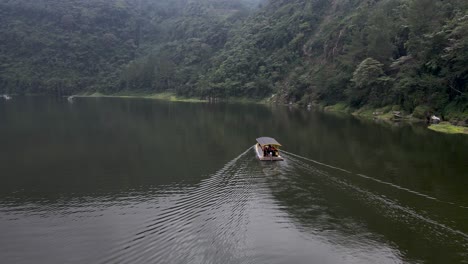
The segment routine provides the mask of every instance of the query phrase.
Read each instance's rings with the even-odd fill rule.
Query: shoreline
[[[208,102],[208,100],[195,98],[185,97],[178,96],[173,93],[165,92],[166,93],[143,94],[118,93],[114,94],[104,94],[97,92],[93,93],[88,93],[73,95],[67,98],[116,98],[139,99],[146,99],[161,100],[175,102],[182,102],[201,103]]]
[[[426,121],[420,118],[416,118],[411,114],[403,114],[402,112],[401,117],[396,119],[394,115],[394,108],[390,106],[379,108],[368,108],[364,107],[360,109],[352,109],[344,103],[339,103],[334,105],[328,106],[321,106],[323,111],[333,113],[342,113],[352,115],[360,118],[369,119],[387,122],[395,122],[418,123],[422,123]],[[449,121],[443,121],[438,124],[429,124],[426,128],[439,133],[450,134],[463,134],[468,135],[468,127],[455,125],[451,124]]]
[[[301,107],[297,104],[284,104],[272,102],[270,98],[259,99],[239,98],[215,99],[212,101],[200,98],[179,96],[171,92],[166,92],[149,94],[129,93],[103,94],[98,92],[93,93],[88,93],[73,95],[70,97],[75,98],[113,98],[146,99],[161,100],[173,102],[205,103],[214,102],[219,102],[256,104],[271,105],[275,104],[287,106]],[[371,108],[352,109],[344,103],[338,103],[334,105],[326,106],[318,104],[314,104],[307,108],[313,107],[329,113],[341,113],[370,120],[375,120],[389,122],[400,122],[415,123],[424,122],[423,119],[416,118],[409,114],[403,114],[395,121],[393,111],[395,107]],[[449,121],[444,121],[438,124],[431,124],[426,128],[439,133],[450,134],[463,134],[468,135],[468,127],[453,125]]]
[[[126,93],[104,94],[97,92],[93,93],[87,93],[72,95],[66,97],[79,98],[114,98],[147,99],[159,100],[175,102],[205,103],[214,102],[242,103],[251,104],[271,104],[265,99],[259,99],[241,98],[231,97],[224,99],[214,98],[213,100],[198,98],[200,97],[191,97],[179,96],[174,93],[170,92],[154,93],[150,94],[138,93]]]

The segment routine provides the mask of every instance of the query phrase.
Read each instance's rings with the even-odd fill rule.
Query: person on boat
[[[277,156],[276,153],[277,153],[277,149],[274,147],[271,148],[272,156]]]
[[[264,156],[267,156],[268,154],[268,150],[269,152],[268,146],[264,146],[263,150],[264,154]]]
[[[269,156],[273,156],[274,151],[274,147],[273,147],[270,145],[268,145],[268,152]]]

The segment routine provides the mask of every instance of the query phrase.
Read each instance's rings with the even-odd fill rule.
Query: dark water
[[[468,135],[441,135],[418,126],[394,126],[310,111],[257,105],[237,105],[176,103],[131,99],[76,99],[72,104],[63,99],[28,97],[0,102],[0,263],[366,263],[468,263]],[[252,148],[255,138],[262,135],[273,136],[284,145],[284,162],[270,163],[256,161]]]

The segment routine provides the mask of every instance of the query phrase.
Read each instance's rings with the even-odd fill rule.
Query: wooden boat
[[[279,147],[281,147],[281,144],[277,142],[274,138],[268,137],[261,137],[256,139],[257,143],[254,147],[257,156],[259,160],[264,161],[279,161],[284,160],[280,155],[279,151]]]

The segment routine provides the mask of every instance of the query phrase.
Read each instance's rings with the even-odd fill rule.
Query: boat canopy
[[[281,144],[277,142],[274,138],[268,137],[261,137],[256,139],[257,141],[262,147],[266,145],[281,146],[282,146]]]

